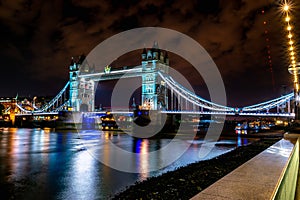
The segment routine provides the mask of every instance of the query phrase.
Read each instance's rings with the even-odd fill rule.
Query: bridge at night
[[[69,80],[59,93],[48,103],[38,107],[33,104],[31,109],[25,108],[16,101],[10,100],[4,100],[0,102],[6,106],[5,112],[14,112],[18,115],[40,115],[43,113],[49,114],[64,110],[76,112],[95,112],[95,86],[98,81],[102,81],[126,78],[141,77],[142,81],[141,105],[139,106],[143,109],[160,111],[161,113],[178,114],[197,114],[220,115],[262,116],[295,117],[295,99],[296,93],[292,93],[264,102],[240,108],[238,106],[232,107],[215,103],[202,98],[179,83],[169,75],[169,58],[167,52],[163,51],[159,49],[157,43],[154,43],[153,48],[149,49],[144,49],[141,55],[142,59],[141,65],[133,67],[124,67],[121,69],[112,69],[106,65],[103,72],[96,72],[87,65],[82,57],[77,60],[72,59],[69,69]]]

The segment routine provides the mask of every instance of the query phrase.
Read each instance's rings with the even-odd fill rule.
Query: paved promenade
[[[196,200],[202,199],[209,200],[217,200],[230,199],[234,200],[241,199],[269,199],[271,198],[284,169],[286,165],[290,155],[293,149],[294,145],[290,140],[283,139],[278,142],[252,159],[242,165],[235,170],[218,181],[198,194],[191,199]]]

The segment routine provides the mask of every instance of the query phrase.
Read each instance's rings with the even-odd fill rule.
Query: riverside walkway
[[[207,200],[211,199],[216,200],[230,199],[234,200],[239,199],[290,199],[300,197],[300,188],[294,198],[295,194],[297,179],[296,179],[299,168],[299,144],[296,143],[296,139],[282,139],[258,155],[242,165],[235,170],[201,192],[192,198],[192,200],[196,200],[203,199]],[[298,178],[299,186],[300,187],[300,182]]]

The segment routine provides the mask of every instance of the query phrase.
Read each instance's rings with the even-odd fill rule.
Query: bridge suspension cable
[[[11,106],[10,106],[3,112],[6,113],[11,109]]]
[[[242,111],[256,111],[269,110],[278,106],[280,106],[287,103],[287,102],[292,100],[294,98],[294,94],[292,93],[291,93],[284,96],[271,100],[261,103],[249,106],[242,108]]]
[[[68,81],[67,83],[64,87],[58,94],[58,95],[53,98],[50,102],[40,109],[40,111],[45,111],[47,110],[54,105],[54,102],[55,104],[66,90],[68,87],[70,83]]]
[[[68,82],[67,82],[63,89],[49,102],[42,107],[43,108],[37,108],[34,104],[33,108],[36,110],[29,110],[25,109],[20,105],[17,102],[16,105],[22,112],[29,113],[37,113],[44,112],[50,110],[50,112],[56,112],[60,110],[65,106],[66,106],[69,101],[70,100],[65,100],[64,102],[59,105],[58,104],[60,102],[58,102],[62,97],[62,96],[66,91],[67,93],[67,88],[68,88],[70,83]],[[53,108],[55,103],[57,103],[58,107],[57,105],[55,108],[51,109],[52,106]]]
[[[174,91],[180,96],[182,97],[187,101],[188,101],[194,105],[210,110],[217,111],[233,112],[234,110],[234,108],[221,105],[211,102],[200,97],[195,94],[189,90],[178,83],[171,77],[168,75],[161,72],[158,72],[159,75],[170,88]]]
[[[62,105],[61,105],[53,110],[51,111],[56,112],[63,110],[64,107],[67,106],[70,100],[65,101]]]
[[[178,83],[170,76],[161,72],[158,72],[158,73],[162,79],[167,85],[169,87],[178,95],[193,104],[206,109],[213,111],[224,112],[231,113],[236,111],[236,109],[231,107],[226,106],[217,104],[209,101],[198,96]],[[281,106],[292,100],[295,94],[291,93],[284,96],[254,105],[248,106],[242,108],[238,108],[239,111],[246,112],[251,112],[264,111],[264,110],[268,111],[273,108]]]

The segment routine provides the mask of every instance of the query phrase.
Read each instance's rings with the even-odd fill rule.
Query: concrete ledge
[[[232,200],[243,199],[271,199],[278,187],[278,183],[282,178],[282,173],[285,169],[294,146],[289,140],[282,139],[281,140],[264,151],[221,179],[192,198],[192,200],[204,199],[207,200],[212,199],[210,200],[232,199]]]
[[[299,167],[299,139],[296,143],[287,163],[284,170],[283,169],[282,174],[275,189],[271,199],[274,200],[290,199],[294,199],[295,197],[295,193],[297,185],[297,179]]]

